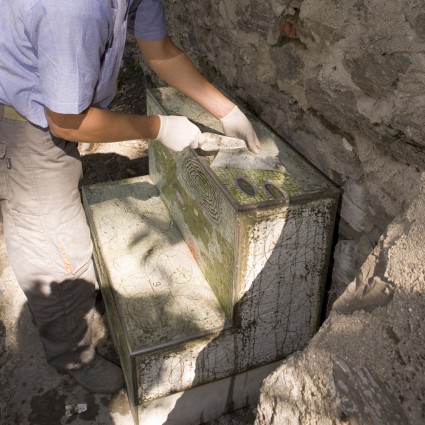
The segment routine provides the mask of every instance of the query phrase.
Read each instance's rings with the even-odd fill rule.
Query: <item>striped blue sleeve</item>
[[[128,23],[128,29],[130,34],[134,35],[137,39],[148,40],[162,40],[168,35],[166,23],[164,15],[162,0],[134,0],[130,9]]]

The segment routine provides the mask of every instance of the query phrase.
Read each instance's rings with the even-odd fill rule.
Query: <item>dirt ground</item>
[[[95,424],[102,425],[132,425],[132,421],[125,389],[112,396],[91,394],[76,383],[69,375],[60,374],[46,364],[36,328],[31,322],[25,298],[15,279],[7,259],[3,237],[3,228],[0,222],[0,425],[18,424],[23,425]],[[147,142],[140,140],[126,142],[94,145],[84,144],[80,145],[84,173],[83,184],[91,184],[148,174]],[[119,81],[119,93],[110,108],[116,111],[138,113],[145,113],[145,87],[152,83],[143,75],[137,61],[137,53],[133,46],[128,46]],[[101,299],[98,299],[94,330],[94,336],[99,352],[114,361],[119,362],[106,325],[104,306]],[[256,417],[253,408],[247,408],[213,421],[210,425],[251,425]],[[87,403],[87,412],[66,416],[65,406],[78,403]]]

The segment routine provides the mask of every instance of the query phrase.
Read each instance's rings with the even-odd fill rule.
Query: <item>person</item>
[[[238,107],[203,77],[186,54],[175,45],[168,35],[161,0],[69,0],[62,2],[55,0],[41,0],[30,2],[23,0],[0,0],[0,152],[0,202],[6,246],[10,263],[19,284],[27,298],[30,311],[38,329],[47,361],[50,365],[71,375],[91,392],[113,393],[124,385],[121,369],[98,354],[92,344],[91,335],[95,293],[97,283],[92,258],[92,244],[80,198],[79,187],[82,169],[77,142],[100,143],[139,139],[157,139],[172,151],[198,146],[201,131],[185,117],[173,116],[118,114],[106,109],[116,93],[117,80],[128,30],[133,34],[148,65],[161,79],[190,97],[222,122],[224,135],[243,138],[253,152],[258,152],[258,139],[250,122]]]

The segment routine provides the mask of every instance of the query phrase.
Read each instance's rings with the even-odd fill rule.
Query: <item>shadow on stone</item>
[[[146,175],[149,173],[148,156],[146,155],[131,159],[129,157],[112,152],[108,153],[86,153],[81,158],[82,164],[84,171],[82,182],[82,185],[99,183],[109,181],[114,181],[132,177]]]
[[[207,406],[209,402],[218,409],[218,415],[246,407],[242,415],[245,425],[253,424],[255,419],[252,408],[256,404],[261,382],[273,369],[269,370],[260,380],[249,382],[249,379],[242,380],[234,375],[283,359],[295,351],[303,349],[318,326],[321,300],[317,295],[318,288],[307,285],[296,285],[295,273],[297,269],[297,264],[305,254],[301,243],[296,254],[282,258],[282,245],[292,245],[294,236],[290,226],[283,228],[281,235],[263,268],[258,274],[249,289],[234,307],[234,323],[232,329],[224,331],[205,346],[196,359],[195,376],[193,382],[194,386],[216,381],[217,387],[208,394],[208,401],[197,399],[193,390],[186,391],[177,401],[164,424],[180,425],[205,423],[211,425],[219,423],[214,418],[216,413]],[[188,411],[191,405],[203,405],[207,407],[198,418],[191,417]],[[270,269],[274,269],[278,262],[280,271],[274,276],[270,277]],[[220,388],[219,379],[228,378],[223,380]]]

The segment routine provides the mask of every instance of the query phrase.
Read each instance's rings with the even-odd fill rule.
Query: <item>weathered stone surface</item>
[[[336,244],[333,255],[334,257],[334,266],[332,272],[333,276],[332,277],[334,282],[352,282],[355,278],[358,271],[363,263],[374,247],[368,237],[363,236],[358,240],[341,240]],[[340,287],[334,285],[332,289],[332,298],[331,302],[335,301],[337,296],[340,296],[346,288],[345,284]]]
[[[281,47],[270,50],[270,54],[278,70],[279,74],[279,78],[282,80],[288,80],[292,82],[295,80],[299,80],[304,66],[303,60],[297,52],[295,47],[292,44],[288,43]]]
[[[368,194],[365,186],[363,182],[350,178],[344,183],[343,187],[345,195],[342,201],[340,215],[345,221],[349,223],[354,230],[360,233],[366,233],[371,230],[372,227],[369,215],[369,207],[370,203],[368,198]]]
[[[346,363],[338,358],[333,361],[333,380],[340,399],[340,406],[339,419],[343,422],[363,424],[368,423],[387,425],[395,424],[402,424],[407,422],[406,417],[396,397],[388,391],[387,387],[382,382],[379,378],[366,367],[358,368],[351,367]]]
[[[279,425],[283,424],[300,425],[309,424],[334,425],[344,424],[361,425],[365,424],[384,425],[395,425],[406,424],[407,420],[399,401],[388,389],[378,376],[365,367],[360,368],[354,367],[339,358],[320,359],[319,364],[327,368],[323,375],[327,378],[321,379],[316,374],[310,375],[312,364],[307,363],[302,355],[295,355],[281,368],[268,377],[263,387],[255,425]],[[300,369],[300,363],[305,367]]]
[[[351,75],[354,83],[368,96],[378,99],[386,95],[396,87],[402,75],[406,73],[410,66],[411,62],[407,55],[397,54],[387,55],[385,52],[379,55],[365,52],[358,57],[351,57],[347,55],[344,60],[343,64]],[[362,75],[356,71],[362,69]]]

